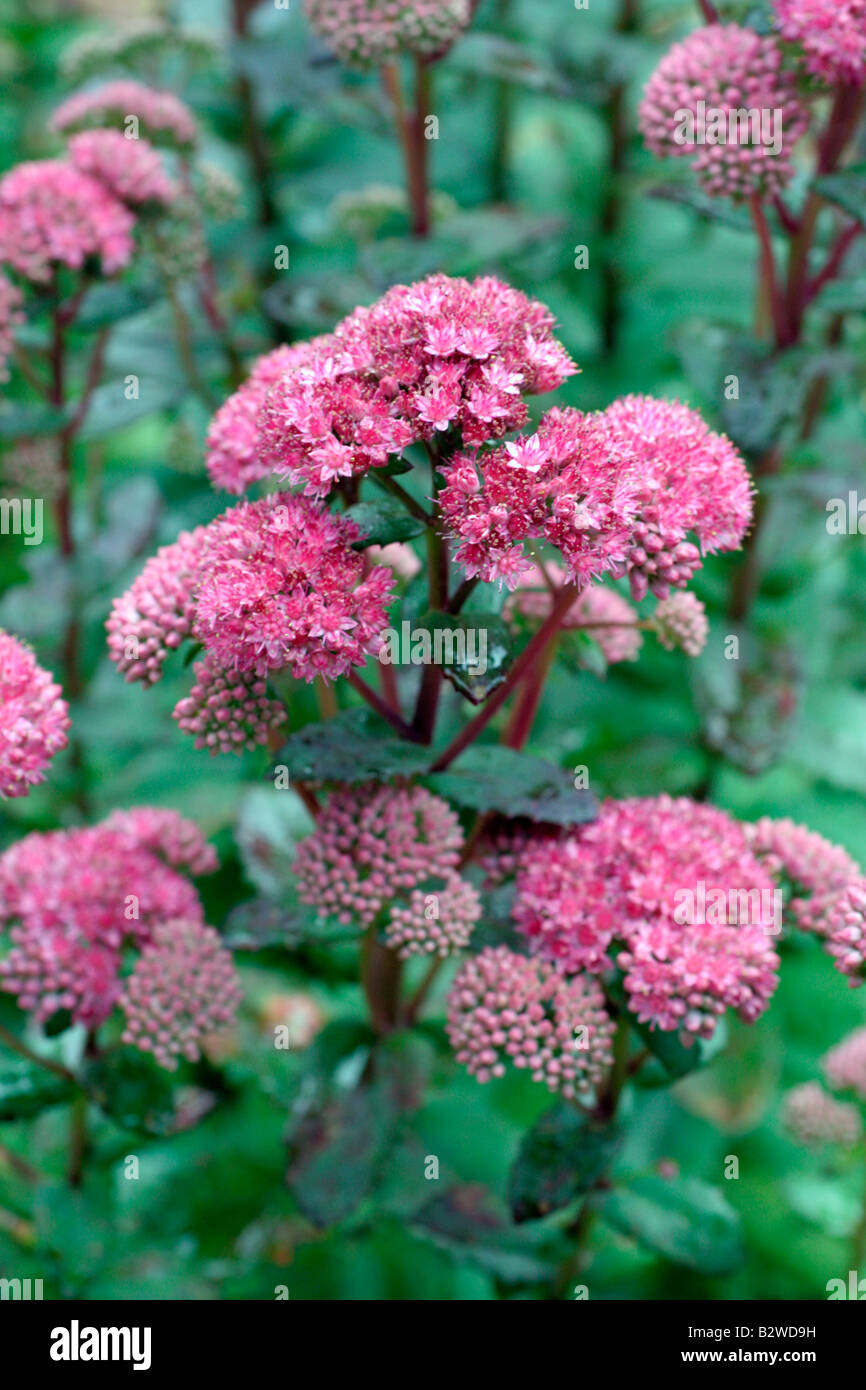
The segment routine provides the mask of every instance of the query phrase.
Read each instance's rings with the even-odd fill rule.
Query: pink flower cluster
[[[591,1097],[613,1061],[612,1044],[614,1025],[605,1008],[603,995],[596,981],[584,975],[567,980],[546,962],[519,955],[503,947],[486,949],[462,964],[449,993],[447,1032],[458,1061],[481,1082],[504,1076],[507,1062],[530,1073],[533,1080],[570,1099]]]
[[[794,77],[783,69],[783,54],[776,40],[735,24],[702,26],[669,50],[648,80],[639,110],[639,125],[649,148],[658,156],[687,157],[709,193],[740,199],[755,194],[776,194],[792,177],[791,151],[808,126],[808,116],[797,95]],[[780,148],[774,153],[772,132],[753,128],[763,115],[775,120],[774,112],[781,111]],[[700,112],[704,112],[706,129],[701,129]],[[752,112],[757,113],[751,122],[742,118]]]
[[[643,640],[638,624],[638,612],[614,589],[592,583],[580,592],[562,620],[562,630],[586,629],[589,635],[599,646],[608,665],[637,659]],[[534,565],[524,572],[519,587],[507,598],[503,611],[509,620],[516,612],[530,621],[542,623],[550,614],[557,593],[566,579],[560,565],[548,564],[544,568]]]
[[[326,494],[341,479],[362,476],[414,442],[458,430],[468,444],[480,444],[524,425],[528,416],[523,396],[552,390],[576,369],[552,335],[553,319],[548,310],[494,278],[466,281],[437,275],[412,286],[395,286],[372,308],[359,308],[330,335],[290,349],[279,349],[258,362],[249,381],[218,411],[209,434],[207,463],[213,481],[236,492],[274,471],[315,494]]]
[[[837,968],[848,977],[851,987],[861,986],[866,978],[866,878],[860,877],[841,890],[830,903],[819,929],[825,938],[827,951],[835,959]]]
[[[284,721],[281,707],[268,697],[265,681],[269,672],[288,668],[297,679],[334,678],[363,663],[385,625],[393,578],[384,566],[365,570],[364,557],[353,547],[360,535],[354,523],[303,497],[277,493],[254,503],[242,502],[209,525],[181,535],[175,544],[160,549],[126,593],[115,601],[107,623],[109,654],[128,681],[158,682],[168,653],[192,637],[206,646],[205,660],[195,666],[195,686],[173,711],[180,726],[213,752],[237,750],[265,742],[270,731]]]
[[[779,819],[765,817],[745,828],[753,851],[766,862],[769,869],[776,875],[783,874],[790,882],[792,890],[788,910],[801,929],[821,934],[825,931],[827,913],[848,885],[859,881],[863,875],[860,867],[844,849],[805,827],[787,818]]]
[[[0,274],[0,383],[8,379],[8,361],[14,349],[14,329],[25,320],[20,308],[23,299],[20,291],[4,275]]]
[[[103,274],[110,275],[128,265],[132,255],[134,218],[127,208],[98,181],[63,161],[46,160],[21,163],[0,179],[0,260],[34,283],[46,282],[56,264],[80,270],[90,257],[99,257]]]
[[[282,345],[257,360],[248,378],[239,389],[224,402],[211,421],[206,440],[206,464],[213,486],[240,495],[254,482],[267,475],[270,469],[267,457],[260,452],[258,421],[260,410],[271,387],[275,385],[283,374],[288,374],[314,357],[321,338],[290,346]]]
[[[223,670],[258,673],[289,668],[296,678],[310,680],[316,675],[332,678],[347,673],[353,665],[361,665],[387,621],[386,612],[393,580],[390,571],[379,566],[365,575],[363,556],[351,546],[361,535],[354,523],[290,494],[276,494],[254,503],[241,503],[209,526],[206,560],[199,577],[194,630]]]
[[[124,127],[131,130],[130,119],[134,117],[138,127],[143,127],[147,137],[156,143],[168,141],[179,146],[187,146],[195,142],[197,135],[196,123],[188,107],[174,93],[157,90],[135,81],[123,79],[111,81],[76,94],[64,101],[54,112],[51,123],[54,130],[60,132],[97,127]]]
[[[669,650],[678,648],[691,657],[697,657],[705,647],[709,633],[709,625],[704,604],[691,593],[681,591],[660,602],[653,615],[653,626],[662,646]]]
[[[866,1027],[861,1027],[852,1032],[826,1054],[823,1060],[823,1071],[829,1085],[835,1090],[845,1090],[854,1092],[860,1100],[866,1101]]]
[[[173,812],[145,808],[114,815],[97,827],[28,835],[0,856],[0,925],[6,925],[12,946],[0,963],[0,989],[17,996],[19,1006],[44,1021],[60,1010],[69,1010],[73,1020],[94,1028],[108,1017],[121,994],[122,953],[127,944],[141,951],[152,941],[158,924],[177,919],[201,921],[202,911],[197,892],[171,863],[209,872],[216,860],[196,829]]]
[[[849,1147],[857,1143],[862,1133],[862,1122],[856,1106],[835,1100],[818,1082],[808,1082],[792,1089],[786,1095],[783,1108],[783,1123],[798,1143],[811,1147],[817,1147],[826,1144],[839,1144]]]
[[[37,663],[31,651],[12,636],[0,630],[0,799],[25,796],[31,787],[44,779],[45,770],[53,757],[66,746],[70,720],[61,689]]]
[[[150,202],[169,203],[177,195],[177,189],[165,172],[159,155],[147,141],[139,138],[129,139],[115,129],[93,129],[71,136],[68,147],[70,159],[75,168],[96,180],[120,201],[129,204],[142,204]]]
[[[614,964],[609,948],[618,943],[615,959],[622,970],[630,1008],[642,1023],[688,1036],[712,1036],[718,1016],[730,1007],[750,1023],[764,1011],[777,983],[778,958],[771,942],[777,929],[773,878],[751,852],[743,829],[722,811],[687,800],[660,797],[606,803],[598,820],[557,842],[531,843],[521,859],[513,912],[516,923],[533,951],[567,973],[604,971]]]
[[[456,871],[464,838],[456,815],[444,801],[419,787],[365,786],[334,791],[318,819],[313,834],[300,844],[294,866],[300,898],[343,924],[368,929],[384,911],[387,943],[401,954],[434,953],[445,955],[464,946],[481,911],[477,893]]]
[[[444,470],[447,484],[440,496],[443,517],[459,544],[456,556],[469,574],[517,586],[526,569],[522,545],[528,540],[546,540],[561,550],[570,581],[585,584],[606,574],[628,575],[634,599],[641,600],[650,588],[660,599],[687,583],[700,565],[700,551],[687,537],[694,533],[704,553],[738,547],[752,514],[751,485],[743,460],[727,438],[711,432],[698,413],[679,403],[629,396],[596,413],[554,409],[543,418],[537,433],[482,455],[457,454]]]
[[[159,922],[125,983],[119,1004],[127,1019],[121,1041],[150,1053],[161,1067],[175,1071],[179,1058],[197,1061],[203,1040],[226,1029],[233,1021],[241,999],[241,984],[230,953],[223,948],[218,932],[194,919]]]
[[[811,74],[828,84],[845,83],[860,85],[866,80],[866,0],[774,0],[778,29],[784,39],[802,46],[806,67]]]
[[[180,728],[194,737],[196,747],[214,753],[236,752],[266,744],[271,732],[280,728],[288,718],[282,705],[268,696],[266,681],[248,672],[224,671],[217,666],[209,653],[205,660],[194,664],[195,683],[189,695],[178,702],[173,715]]]
[[[304,0],[306,12],[312,27],[345,64],[361,67],[380,66],[407,52],[427,57],[440,56],[454,43],[471,19],[472,11],[470,0]]]

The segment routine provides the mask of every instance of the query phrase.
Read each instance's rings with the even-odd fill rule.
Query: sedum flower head
[[[80,270],[88,259],[98,256],[103,274],[110,275],[128,265],[132,255],[134,218],[127,208],[98,181],[69,164],[55,159],[21,163],[0,179],[0,263],[6,263],[27,279],[38,284],[47,281],[54,266],[63,265]]]
[[[793,892],[787,909],[801,929],[823,933],[827,912],[842,890],[862,877],[860,867],[843,848],[788,818],[777,819],[765,817],[745,829],[754,852],[765,861],[773,874],[784,874],[791,884]]]
[[[173,716],[181,729],[194,737],[196,748],[206,749],[212,754],[233,752],[238,753],[267,743],[271,732],[286,723],[287,716],[283,706],[267,694],[267,682],[250,672],[223,671],[210,655],[193,666],[195,682],[188,696],[180,700],[173,711]]]
[[[0,799],[25,796],[32,786],[44,780],[45,771],[52,758],[66,746],[69,723],[68,707],[62,697],[61,689],[47,672],[38,665],[31,651],[11,635],[0,630]]]
[[[783,1108],[783,1125],[799,1143],[812,1148],[828,1144],[839,1144],[849,1147],[857,1143],[862,1133],[862,1122],[857,1108],[853,1105],[836,1100],[817,1082],[807,1082],[790,1090],[785,1097]]]
[[[259,452],[295,484],[305,483],[308,491],[324,495],[339,479],[362,476],[414,442],[459,430],[466,444],[480,444],[524,425],[528,417],[524,396],[554,390],[576,369],[552,334],[553,318],[547,309],[491,276],[471,281],[436,275],[411,286],[396,285],[372,308],[360,308],[317,345],[307,362],[285,375],[268,391],[260,412]]]
[[[55,131],[64,132],[101,127],[133,129],[129,119],[135,117],[141,133],[154,143],[168,143],[182,147],[192,145],[197,137],[196,122],[188,107],[173,93],[157,90],[139,82],[126,79],[110,81],[74,94],[54,111],[51,124]]]
[[[213,869],[216,859],[204,844],[196,828],[171,812],[140,808],[116,814],[96,827],[29,835],[0,855],[0,926],[7,927],[11,948],[0,962],[0,989],[16,996],[20,1007],[43,1021],[62,1008],[70,1012],[74,1021],[94,1027],[108,1017],[119,997],[122,950],[128,945],[141,949],[151,941],[158,924],[177,918],[201,920],[201,905],[194,887],[168,861],[191,864],[198,873]]]
[[[750,1023],[764,1011],[777,983],[778,959],[771,940],[777,930],[773,878],[751,853],[743,828],[722,811],[685,799],[662,796],[606,803],[598,820],[556,842],[547,837],[530,844],[522,856],[513,911],[516,923],[534,952],[564,971],[599,973],[619,964],[629,1005],[640,1021],[684,1036],[712,1036],[718,1016],[730,1008]]]
[[[268,475],[273,470],[267,454],[259,450],[258,427],[259,413],[269,390],[281,377],[309,360],[315,353],[319,340],[314,340],[290,346],[281,346],[257,360],[246,382],[224,402],[211,421],[206,440],[205,463],[213,485],[235,494],[241,494],[254,482]]]
[[[709,625],[704,604],[691,592],[681,591],[671,595],[657,605],[652,622],[661,645],[668,650],[679,649],[691,657],[697,657],[705,648],[709,632]]]
[[[312,27],[342,61],[348,65],[364,68],[390,62],[404,52],[426,57],[441,56],[457,39],[472,19],[471,0],[304,0],[306,13]]]
[[[464,838],[457,817],[447,803],[420,787],[371,786],[335,790],[318,819],[313,834],[300,844],[294,866],[300,898],[341,923],[368,929],[384,911],[386,942],[402,956],[421,953],[445,955],[464,946],[480,913],[478,894],[456,871]]]
[[[861,986],[866,978],[866,878],[861,877],[848,884],[831,900],[819,929],[826,940],[826,949],[835,960],[837,969],[847,976],[852,987]]]
[[[827,84],[844,83],[860,85],[866,80],[866,2],[862,0],[774,0],[777,24],[781,36],[787,41],[801,45],[807,71]]]
[[[159,155],[145,139],[128,139],[121,132],[111,129],[87,130],[72,136],[68,146],[70,161],[79,171],[93,178],[121,202],[129,204],[169,203],[176,194],[175,186],[164,170]]]
[[[533,1080],[568,1098],[587,1098],[599,1085],[612,1062],[613,1023],[606,1011],[599,984],[586,975],[567,980],[546,962],[513,953],[505,947],[487,948],[464,963],[456,976],[449,995],[447,1032],[458,1061],[482,1083],[505,1075],[507,1063],[529,1071]]]
[[[793,77],[784,70],[782,52],[776,40],[735,24],[712,24],[699,28],[669,50],[650,77],[639,108],[639,124],[648,147],[659,157],[688,157],[708,193],[740,199],[754,194],[771,195],[778,192],[792,177],[791,151],[808,126],[808,116],[798,100]],[[749,124],[741,127],[736,113],[754,113],[758,122],[763,112],[772,115],[781,111],[780,148],[774,153],[771,131],[763,133]],[[697,125],[690,130],[683,117],[699,120],[701,110],[707,115],[706,141]],[[715,111],[723,115],[720,132],[711,125]]]
[[[207,552],[198,587],[194,630],[223,670],[264,673],[288,668],[296,678],[311,681],[317,674],[332,679],[361,664],[387,622],[386,610],[393,582],[391,572],[380,566],[365,574],[363,556],[351,547],[360,534],[354,523],[289,494],[278,494],[254,503],[240,503],[208,528]]]
[[[517,587],[528,567],[522,552],[526,541],[545,540],[561,551],[569,580],[584,585],[609,573],[616,577],[628,575],[633,597],[639,600],[651,589],[660,599],[689,582],[704,553],[737,548],[750,521],[752,509],[750,477],[737,451],[725,437],[711,432],[697,412],[678,403],[631,395],[594,414],[554,408],[543,417],[537,433],[486,453],[456,455],[444,471],[447,484],[440,497],[444,519],[458,543],[456,556],[469,574]],[[688,537],[694,534],[700,549]]]
[[[836,1090],[849,1090],[855,1093],[860,1100],[866,1101],[866,1026],[853,1031],[825,1055],[822,1065],[824,1074],[829,1086]]]
[[[241,997],[240,981],[230,953],[223,947],[218,932],[194,919],[161,922],[154,930],[151,942],[143,950],[125,984],[119,1002],[126,1019],[122,1041],[151,1054],[160,1066],[175,1071],[179,1058],[195,1062],[207,1037],[225,1030],[233,1022]]]

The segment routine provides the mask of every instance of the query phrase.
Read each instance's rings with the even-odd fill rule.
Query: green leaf
[[[649,196],[686,207],[705,219],[750,234],[754,233],[754,225],[747,211],[723,199],[711,196],[692,184],[683,182],[658,185],[647,190]]]
[[[866,163],[849,166],[835,173],[824,175],[816,179],[813,184],[814,190],[827,200],[840,207],[858,221],[863,222],[866,218]]]
[[[481,704],[505,679],[513,658],[512,638],[507,624],[496,614],[472,612],[457,616],[443,612],[427,612],[417,620],[417,627],[430,632],[433,658],[441,666],[446,679],[473,704]]]
[[[174,1130],[176,1119],[172,1075],[143,1053],[131,1048],[112,1052],[90,1063],[85,1071],[84,1082],[92,1101],[122,1128],[139,1133],[163,1136]]]
[[[123,377],[119,376],[114,380],[107,381],[94,392],[80,433],[82,440],[100,439],[136,424],[139,420],[158,413],[178,404],[185,394],[185,387],[155,378],[140,377],[138,398],[126,399]]]
[[[276,760],[287,767],[291,777],[310,782],[338,782],[355,784],[370,781],[384,782],[395,776],[410,776],[427,769],[432,757],[429,749],[394,737],[387,724],[367,708],[354,708],[322,723],[308,725],[290,736]]]
[[[89,332],[106,327],[143,311],[155,303],[160,296],[158,287],[109,282],[92,286],[86,294],[75,320],[76,329]]]
[[[742,1263],[743,1254],[738,1216],[718,1189],[695,1179],[671,1181],[657,1177],[644,1177],[606,1193],[594,1194],[589,1200],[607,1222],[645,1247],[677,1263],[710,1275],[729,1274]]]
[[[406,541],[423,533],[424,528],[419,519],[413,518],[395,498],[383,497],[358,503],[348,508],[345,514],[357,524],[362,534],[363,539],[355,543],[354,549],[362,549],[371,545],[385,546],[393,543]]]
[[[475,1264],[508,1284],[533,1283],[546,1279],[550,1272],[550,1263],[539,1246],[539,1240],[531,1228],[515,1226],[510,1220],[505,1205],[481,1184],[461,1184],[452,1187],[423,1206],[412,1219],[411,1228],[415,1234],[431,1240],[454,1257]]]
[[[14,1057],[3,1059],[0,1063],[0,1122],[29,1118],[38,1114],[48,1107],[69,1101],[76,1094],[73,1084],[25,1058]]]
[[[513,818],[525,817],[533,821],[566,825],[587,823],[597,815],[597,804],[589,790],[575,788],[570,773],[541,759],[497,745],[476,746],[468,749],[451,768],[424,779],[431,790],[463,807],[484,812],[493,812]]]
[[[509,1177],[509,1201],[514,1219],[519,1222],[540,1218],[567,1205],[590,1190],[609,1166],[620,1139],[612,1127],[593,1124],[566,1102],[560,1102],[545,1113],[524,1137]]]
[[[71,412],[40,404],[19,404],[11,405],[7,403],[0,408],[0,438],[7,439],[27,438],[54,434],[59,432],[68,421]]]
[[[356,929],[317,915],[313,907],[296,903],[288,904],[265,897],[258,897],[239,904],[229,912],[223,933],[224,943],[228,949],[254,952],[265,949],[283,948],[292,951],[305,944],[326,944],[353,938],[359,933]]]
[[[434,1051],[425,1039],[399,1033],[370,1050],[367,1030],[344,1022],[326,1041],[321,1034],[311,1068],[315,1089],[313,1102],[306,1104],[290,1130],[287,1182],[305,1215],[319,1227],[328,1227],[350,1217],[374,1188],[378,1174],[396,1136],[401,1116],[420,1106]],[[345,1048],[350,1048],[334,1066],[334,1053]],[[344,1063],[354,1056],[355,1062],[348,1069]],[[369,1066],[357,1066],[369,1057]],[[330,1079],[325,1073],[333,1066]]]

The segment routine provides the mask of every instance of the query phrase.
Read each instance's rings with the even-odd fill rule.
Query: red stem
[[[545,650],[548,643],[560,627],[563,617],[580,593],[579,585],[565,585],[561,590],[550,614],[513,665],[505,682],[494,692],[480,711],[451,743],[433,765],[431,771],[441,771],[448,767],[479,735],[506,701],[524,674]]]

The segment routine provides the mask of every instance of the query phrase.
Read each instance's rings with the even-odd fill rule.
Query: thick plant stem
[[[506,680],[493,694],[475,717],[456,737],[436,761],[430,771],[441,771],[448,767],[479,735],[507,700],[524,675],[545,650],[549,641],[557,632],[564,616],[580,593],[579,585],[565,585],[560,591],[551,612],[512,667]]]
[[[382,82],[391,103],[404,159],[412,235],[418,238],[426,238],[430,231],[428,175],[428,143],[425,129],[431,98],[431,78],[430,65],[417,58],[415,66],[415,97],[413,109],[408,111],[404,100],[399,70],[395,64],[385,64],[381,70]]]
[[[387,702],[374,690],[369,686],[357,672],[353,670],[346,677],[347,681],[370,706],[404,738],[416,742],[421,741],[415,732]]]
[[[616,81],[610,85],[605,111],[609,133],[609,153],[606,190],[601,221],[605,258],[602,273],[602,329],[605,348],[608,352],[615,351],[618,342],[622,309],[620,272],[615,255],[611,253],[620,225],[622,213],[621,183],[625,172],[629,137],[627,114],[627,87],[624,82]],[[631,33],[637,25],[637,0],[620,0],[619,12],[615,24],[615,34],[622,35]]]
[[[273,179],[267,142],[259,117],[254,87],[249,77],[240,71],[237,76],[237,96],[243,124],[243,136],[258,198],[258,221],[260,226],[269,227],[277,221],[277,213],[273,195]],[[231,0],[232,26],[235,38],[242,42],[248,37],[249,21],[256,6],[256,0]]]
[[[398,1026],[400,986],[402,971],[402,963],[397,955],[377,939],[375,924],[367,930],[362,946],[362,964],[361,969],[362,983],[367,1000],[374,1029],[379,1035],[386,1035]]]
[[[513,712],[503,743],[512,749],[519,750],[524,747],[531,733],[532,727],[543,695],[544,685],[556,655],[558,632],[550,640],[536,667],[524,678],[522,690]]]

